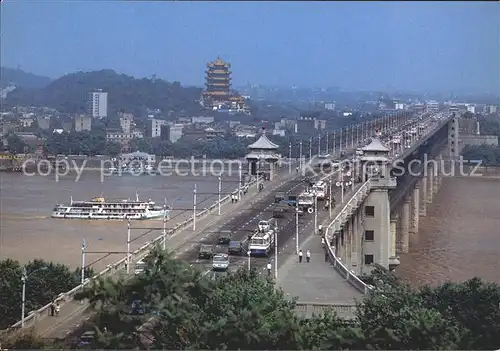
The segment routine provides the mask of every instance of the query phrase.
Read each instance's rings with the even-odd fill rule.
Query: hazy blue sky
[[[462,2],[455,3],[373,2],[198,2],[49,1],[4,0],[2,6],[2,31],[1,54],[2,65],[15,67],[19,64],[24,70],[53,77],[76,71],[109,68],[136,76],[157,76],[187,84],[203,85],[205,63],[220,55],[233,64],[233,80],[236,85],[250,83],[287,86],[338,86],[349,89],[396,89],[444,91],[473,90],[496,92],[500,90],[500,3]]]

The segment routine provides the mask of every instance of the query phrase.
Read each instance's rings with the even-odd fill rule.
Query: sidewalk
[[[280,268],[277,282],[289,297],[297,297],[299,302],[304,303],[328,303],[353,304],[356,298],[361,298],[362,294],[353,287],[337,272],[329,261],[325,263],[325,252],[321,243],[321,239],[319,235],[314,235],[314,226],[309,222],[303,229],[306,233],[299,245],[304,254],[302,263],[298,263],[298,257],[295,253],[295,240],[293,240],[293,247],[285,249],[290,246],[289,242],[283,250],[286,250],[286,258]],[[327,211],[318,216],[318,223],[322,223],[324,228],[331,221]],[[338,204],[332,212],[332,219],[341,211],[342,204]],[[306,263],[306,251],[309,249],[311,253],[311,259],[310,263]],[[351,191],[345,195],[345,202],[352,196],[353,192]],[[360,185],[355,188],[356,191]]]
[[[266,185],[264,191],[258,192],[257,186],[253,186],[246,195],[243,195],[242,200],[234,204],[230,202],[226,203],[221,206],[221,215],[209,215],[197,221],[194,233],[191,228],[187,228],[183,231],[175,234],[168,238],[167,246],[169,250],[178,251],[184,244],[200,235],[210,227],[218,225],[240,215],[242,209],[250,207],[255,203],[283,184],[293,179],[296,175],[295,173],[289,174],[287,169],[281,169],[282,175],[278,175],[271,181],[265,182]],[[46,315],[34,325],[34,329],[37,334],[44,337],[63,338],[80,326],[83,322],[91,317],[92,311],[87,310],[88,305],[76,301],[72,301],[61,306],[61,310],[58,317],[54,317]],[[124,276],[124,272],[117,271],[116,277]]]

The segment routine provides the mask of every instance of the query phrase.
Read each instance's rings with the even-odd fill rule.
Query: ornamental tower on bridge
[[[236,93],[231,90],[231,64],[224,61],[219,57],[214,61],[206,64],[205,90],[202,95],[201,102],[205,108],[215,110],[225,110],[229,112],[238,112],[249,113],[249,109],[245,102],[245,98]]]

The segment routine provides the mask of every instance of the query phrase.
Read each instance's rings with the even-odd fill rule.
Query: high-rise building
[[[88,114],[94,118],[100,118],[107,117],[107,92],[103,92],[102,89],[98,89],[88,93],[87,100],[87,104]]]

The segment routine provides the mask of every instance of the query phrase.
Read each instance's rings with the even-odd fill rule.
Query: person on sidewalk
[[[271,274],[272,266],[270,261],[269,260],[267,264],[267,268],[268,276],[272,275]]]
[[[309,263],[310,263],[311,254],[309,248],[306,253],[306,262]]]
[[[300,249],[298,254],[299,256],[299,263],[302,263],[303,255],[302,249],[301,251]]]
[[[53,302],[50,307],[50,315],[53,316],[54,316],[55,312],[55,305]]]
[[[328,262],[329,260],[329,256],[328,251],[325,247],[325,262]]]
[[[231,201],[233,204],[235,199],[233,193],[231,196]]]
[[[56,316],[58,316],[60,312],[60,307],[59,302],[56,302],[55,306],[55,310]]]

